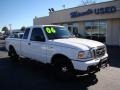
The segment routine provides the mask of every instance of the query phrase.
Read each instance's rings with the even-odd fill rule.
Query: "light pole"
[[[9,29],[10,27],[9,34],[12,32],[12,26],[11,28],[12,24],[9,24]]]
[[[12,28],[11,29],[12,24],[9,24],[10,32]]]

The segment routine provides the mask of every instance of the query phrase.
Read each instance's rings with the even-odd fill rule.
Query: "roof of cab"
[[[29,26],[32,27],[40,27],[51,26],[63,27],[65,26],[57,25],[35,25],[33,26]]]

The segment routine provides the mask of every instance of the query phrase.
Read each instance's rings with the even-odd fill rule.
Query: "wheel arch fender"
[[[66,61],[71,63],[72,64],[71,60],[70,59],[70,58],[65,55],[61,54],[56,54],[52,56],[51,60],[51,64],[52,64],[57,61],[62,60],[63,57]]]
[[[12,49],[10,48],[15,49],[13,45],[9,45],[9,46],[8,50]]]
[[[14,49],[15,50],[14,46],[13,45],[9,45],[8,50],[8,56],[10,56],[10,50]]]

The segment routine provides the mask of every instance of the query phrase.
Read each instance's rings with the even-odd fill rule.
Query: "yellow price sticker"
[[[46,28],[47,33],[51,33],[51,29],[50,28]]]
[[[52,34],[52,33],[56,33],[56,30],[52,27],[48,28],[50,27],[47,27],[46,30],[47,33]]]
[[[51,29],[52,33],[56,33],[56,30],[52,27]]]

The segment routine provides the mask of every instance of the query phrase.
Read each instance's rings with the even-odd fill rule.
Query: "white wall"
[[[108,20],[107,23],[107,32],[106,43],[109,45],[120,45],[120,19],[110,19],[112,20]]]
[[[46,17],[34,18],[33,22],[35,23],[33,23],[34,25],[38,24],[36,25],[41,24],[51,24],[60,23],[73,22],[77,22],[89,20],[105,19],[118,18],[120,18],[120,0],[116,1],[112,2],[114,1],[108,2],[95,4],[83,6],[76,7],[62,10],[49,13],[49,16]],[[84,12],[88,10],[89,9],[94,9],[92,10],[99,8],[112,7],[110,6],[115,6],[117,8],[117,12],[111,13],[101,14],[97,15],[93,13],[93,14],[82,16],[74,18],[71,18],[71,17],[70,13],[73,12],[77,11],[78,12]]]

